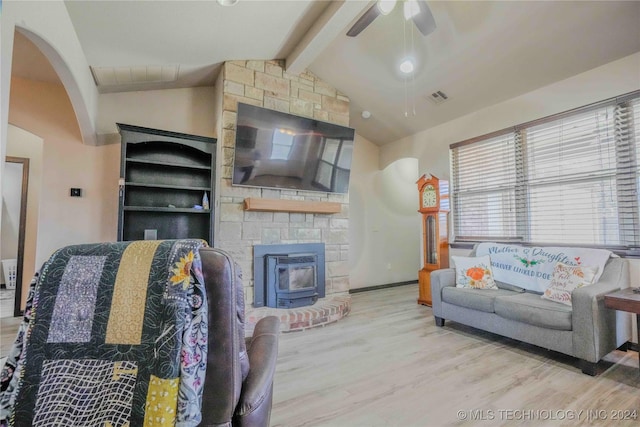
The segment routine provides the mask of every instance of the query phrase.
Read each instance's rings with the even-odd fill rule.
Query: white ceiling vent
[[[433,103],[437,105],[441,104],[448,100],[450,98],[445,93],[439,90],[435,92],[434,92],[429,95],[427,95],[427,98]]]
[[[97,86],[111,86],[128,85],[150,83],[165,83],[177,81],[179,70],[179,65],[163,65],[161,66],[146,66],[124,67],[90,67]]]

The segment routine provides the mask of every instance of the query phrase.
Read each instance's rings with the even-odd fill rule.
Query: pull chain
[[[413,70],[411,75],[412,83],[412,98],[413,116],[416,116],[415,85],[415,77],[416,71],[415,67],[418,65],[414,63],[414,70]],[[410,28],[411,34],[411,47],[413,55],[415,55],[414,32],[413,24]],[[406,25],[406,19],[405,21],[405,27]]]
[[[407,79],[408,77],[405,73],[404,78],[404,114],[405,118],[408,117],[408,99],[407,86],[408,84]],[[403,24],[403,55],[406,60],[407,57],[407,53],[406,30],[406,20],[402,14],[400,14]]]

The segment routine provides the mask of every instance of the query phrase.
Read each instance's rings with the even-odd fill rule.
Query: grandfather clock
[[[441,181],[436,177],[423,175],[417,182],[419,197],[419,211],[422,215],[422,269],[418,272],[419,286],[419,292],[418,303],[424,305],[431,306],[432,302],[430,279],[431,272],[438,269],[449,267],[448,226],[449,198],[448,181]]]

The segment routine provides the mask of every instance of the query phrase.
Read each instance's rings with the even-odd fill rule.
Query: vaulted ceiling
[[[294,73],[305,67],[351,98],[351,125],[360,134],[379,146],[640,51],[640,1],[427,1],[437,25],[433,33],[423,37],[402,15],[402,8],[397,6],[391,14],[379,17],[354,39],[345,33],[373,2],[240,0],[234,7],[223,7],[214,0],[194,1],[69,1],[65,4],[89,65],[106,76],[130,71],[131,83],[99,87],[100,92],[140,90],[212,85],[224,61],[238,59],[284,59],[288,70]],[[46,73],[37,71],[27,47],[15,45],[13,73],[32,79],[46,79]],[[401,58],[412,55],[417,63],[416,71],[407,78],[398,69]],[[144,82],[144,74],[168,75],[167,83]],[[449,97],[445,103],[435,104],[429,98],[434,91],[442,91]],[[366,109],[372,116],[365,120],[360,113]],[[16,44],[24,42],[17,36]]]

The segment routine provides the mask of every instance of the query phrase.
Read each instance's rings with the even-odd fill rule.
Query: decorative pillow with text
[[[461,288],[490,289],[498,289],[494,280],[491,265],[490,257],[488,255],[480,257],[473,257],[451,256],[455,264],[456,276],[456,287]]]
[[[579,265],[577,266],[571,266],[561,263],[557,263],[554,268],[551,280],[549,286],[545,291],[542,298],[561,303],[570,306],[572,305],[571,295],[574,289],[589,285],[593,283],[599,267],[591,267]]]

